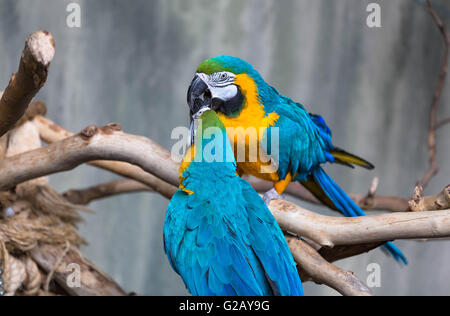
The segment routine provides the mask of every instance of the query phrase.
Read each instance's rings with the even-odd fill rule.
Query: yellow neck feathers
[[[235,80],[235,84],[239,86],[245,98],[245,104],[240,114],[236,117],[228,117],[221,113],[218,115],[226,127],[241,127],[245,129],[251,127],[255,128],[273,126],[279,118],[279,115],[275,113],[271,113],[266,116],[263,105],[261,103],[258,94],[257,86],[252,78],[246,74],[241,74],[236,76]]]
[[[195,145],[192,145],[187,151],[185,156],[180,166],[179,171],[179,179],[180,185],[179,183],[179,188],[188,194],[193,194],[193,191],[189,190],[185,187],[183,183],[184,179],[183,175],[185,171],[189,166],[192,161],[194,160],[196,149]]]

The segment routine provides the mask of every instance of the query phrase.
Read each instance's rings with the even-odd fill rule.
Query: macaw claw
[[[277,199],[281,200],[285,200],[284,196],[279,194],[278,193],[275,189],[276,188],[272,188],[272,189],[263,194],[263,199],[266,205],[268,206],[272,200],[276,200]]]

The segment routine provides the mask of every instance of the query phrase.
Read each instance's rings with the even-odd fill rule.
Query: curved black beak
[[[190,110],[191,117],[197,113],[201,109],[206,106],[206,107],[210,107],[211,103],[211,92],[210,92],[207,84],[197,75],[196,75],[193,80],[188,90],[187,96],[187,100]]]

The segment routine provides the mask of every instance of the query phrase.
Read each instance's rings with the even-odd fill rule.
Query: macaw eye
[[[221,80],[225,80],[229,77],[228,76],[226,73],[222,73],[220,77]]]

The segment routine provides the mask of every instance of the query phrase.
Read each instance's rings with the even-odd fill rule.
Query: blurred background
[[[104,125],[110,122],[120,122],[126,132],[144,135],[169,148],[176,142],[170,138],[173,127],[188,126],[186,92],[198,64],[206,58],[224,54],[238,56],[251,62],[269,83],[313,112],[323,115],[334,132],[334,143],[373,162],[377,168],[372,172],[333,166],[326,169],[347,192],[366,193],[374,176],[380,177],[379,194],[410,196],[417,181],[429,166],[426,142],[429,110],[443,56],[443,40],[431,17],[425,10],[425,1],[413,0],[376,1],[346,0],[333,1],[325,0],[86,0],[70,1],[54,0],[0,0],[0,87],[6,87],[11,74],[16,71],[26,36],[34,30],[45,29],[52,33],[56,41],[56,56],[50,68],[49,79],[38,97],[46,102],[49,109],[48,117],[74,133],[91,124]],[[187,295],[182,281],[171,269],[163,250],[162,232],[167,200],[149,192],[116,197],[93,203],[94,215],[87,215],[79,231],[91,244],[82,250],[86,257],[110,274],[127,290],[150,295]],[[399,245],[410,260],[409,266],[403,267],[379,250],[337,263],[340,267],[354,271],[363,282],[367,281],[367,264],[378,263],[381,267],[381,287],[373,290],[380,295],[450,295],[450,241],[400,241]],[[73,171],[53,176],[50,183],[60,191],[88,186],[115,179],[115,175],[89,167],[81,167]],[[450,125],[438,131],[438,161],[442,170],[426,190],[426,194],[437,193],[450,182]],[[366,7],[371,1],[381,4],[381,28],[368,28]],[[81,28],[68,28],[66,6],[73,1],[81,6]],[[440,102],[439,118],[450,117],[450,81],[446,82]],[[433,4],[444,22],[450,25],[450,3],[446,0],[433,0]],[[307,295],[335,295],[333,290],[309,283],[304,287]],[[297,202],[325,214],[333,214],[322,208],[317,208]]]

